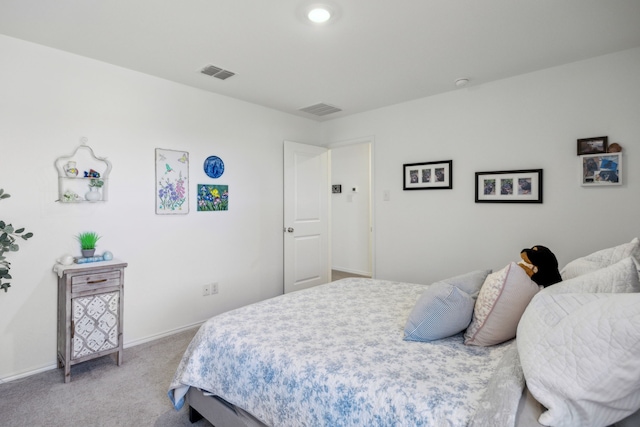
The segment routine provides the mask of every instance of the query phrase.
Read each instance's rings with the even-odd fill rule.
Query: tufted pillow
[[[640,312],[640,293],[577,293],[551,294],[542,292],[534,297],[522,317],[517,330],[517,345],[521,363],[528,388],[532,394],[547,410],[541,414],[538,420],[541,424],[562,427],[603,426],[615,423],[640,409]]]
[[[487,277],[481,288],[474,308],[472,321],[464,335],[465,339],[464,343],[468,345],[490,346],[515,338],[517,325],[523,312],[532,298],[540,289],[538,285],[530,279],[524,270],[514,262],[512,262],[501,270],[491,274]]]
[[[601,250],[593,253],[584,257],[579,258],[567,264],[560,272],[563,280],[568,280],[576,277],[611,265],[627,257],[631,256],[640,261],[640,240],[636,237],[630,242],[614,247]]]
[[[470,323],[476,297],[483,282],[492,270],[479,270],[434,283],[428,287],[418,300],[407,321],[404,331],[404,340],[411,341],[432,341],[454,335],[464,330]]]
[[[553,294],[566,293],[593,292],[608,293],[617,293],[640,292],[640,279],[638,273],[638,262],[632,257],[627,257],[616,263],[604,268],[567,280],[561,282],[544,289],[540,292]]]

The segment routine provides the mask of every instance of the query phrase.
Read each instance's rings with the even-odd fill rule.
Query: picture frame
[[[579,139],[577,141],[577,153],[579,156],[593,154],[606,153],[608,148],[608,136],[601,136],[603,137],[598,137]]]
[[[229,211],[229,185],[209,184],[197,184],[197,211],[200,212],[204,211],[208,212],[215,211]]]
[[[155,148],[156,174],[155,203],[155,213],[159,215],[189,214],[189,152],[183,151]]]
[[[403,164],[403,190],[422,190],[445,189],[452,189],[452,160],[439,161]]]
[[[528,170],[519,170],[480,172],[475,172],[475,203],[543,203],[543,169],[530,169]]]
[[[619,151],[618,153],[610,153],[587,155],[580,156],[581,180],[581,185],[586,187],[593,186],[605,186],[622,185],[622,155]]]

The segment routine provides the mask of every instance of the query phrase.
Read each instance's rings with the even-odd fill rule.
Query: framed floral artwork
[[[188,192],[189,184],[189,152],[156,148],[155,152],[156,156],[156,183],[155,196],[156,214],[162,215],[169,214],[189,214],[189,196]]]
[[[197,211],[228,211],[228,206],[229,198],[228,185],[198,184],[197,207]]]

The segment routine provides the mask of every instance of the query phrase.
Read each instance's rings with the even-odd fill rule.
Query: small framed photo
[[[486,172],[475,172],[475,203],[543,203],[543,169],[533,169],[531,170],[518,170]]]
[[[403,190],[419,190],[442,189],[452,189],[452,159],[446,161],[442,161],[415,163],[403,165]]]
[[[603,137],[599,137],[580,139],[577,140],[577,155],[585,155],[602,153],[606,153],[608,148],[608,137],[604,136]]]
[[[604,154],[584,155],[580,157],[581,161],[581,178],[583,186],[599,186],[622,185],[622,157],[621,153],[608,153]]]

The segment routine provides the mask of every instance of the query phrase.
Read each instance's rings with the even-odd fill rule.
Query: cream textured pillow
[[[532,299],[521,320],[517,331],[517,345],[521,363],[528,388],[537,401],[548,409],[537,419],[543,425],[563,427],[603,426],[615,423],[640,409],[640,312],[640,293],[628,293],[622,294],[606,293],[550,294],[542,292]]]
[[[579,258],[567,264],[560,272],[563,280],[568,280],[613,264],[627,257],[631,256],[640,261],[640,240],[636,237],[630,242],[614,247],[601,250],[593,253],[584,257]]]
[[[514,262],[512,262],[501,270],[491,274],[487,277],[480,290],[474,309],[472,320],[464,335],[465,339],[464,343],[468,345],[491,346],[514,338],[519,320],[531,299],[540,291],[539,286],[529,278],[525,271]]]
[[[617,293],[640,292],[640,279],[638,273],[638,262],[632,257],[627,257],[616,263],[607,267],[567,280],[558,283],[541,290],[542,293],[556,294],[565,293],[596,292],[605,293]]]

